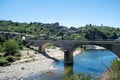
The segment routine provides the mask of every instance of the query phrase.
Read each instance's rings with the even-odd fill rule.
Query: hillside
[[[93,40],[100,39],[98,40],[105,39],[115,39],[119,37],[120,35],[120,28],[111,27],[107,26],[99,26],[93,25],[91,24],[76,28],[75,27],[71,27],[69,28],[64,26],[60,26],[59,23],[55,22],[57,23],[43,23],[35,22],[27,23],[11,22],[13,21],[0,20],[0,31],[5,32],[17,32],[22,34],[23,35],[32,35],[36,38],[34,39],[40,39],[40,35],[43,34],[49,36],[49,38],[64,39],[71,39],[69,40],[73,39],[75,40],[82,39],[86,39]]]

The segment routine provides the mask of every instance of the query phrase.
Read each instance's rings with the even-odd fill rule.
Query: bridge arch
[[[80,46],[81,45],[89,45],[87,44],[81,44],[76,46],[74,46],[71,50],[67,50],[63,52],[66,53],[64,55],[64,64],[67,65],[73,65],[73,53],[75,49],[76,48]],[[115,54],[116,54],[116,57],[117,55],[120,59],[120,49],[119,51],[120,47],[120,46],[115,44],[89,44],[91,45],[95,45],[103,47],[111,51]]]
[[[102,45],[100,44],[97,46],[101,46],[111,51],[120,58],[120,46],[116,44],[106,44]]]
[[[39,51],[42,53],[43,53],[47,52],[45,50],[46,47],[52,44],[53,45],[56,47],[58,47],[63,50],[63,48],[61,47],[62,46],[53,42],[48,42],[43,44],[41,44],[43,45],[38,47],[40,47]]]
[[[56,44],[57,45],[64,50],[64,60],[65,64],[72,64],[73,62],[73,50],[77,47],[81,45],[97,45],[105,48],[113,52],[120,58],[120,42],[110,41],[89,41],[85,40],[87,41],[73,40],[61,40],[57,41],[49,40],[36,40],[38,41],[34,40],[29,42],[33,42],[37,44],[39,48],[39,51],[43,53],[45,52],[45,48],[44,50],[45,47],[44,46],[49,43],[50,44]]]
[[[111,51],[120,58],[120,51],[119,50],[120,50],[120,46],[119,45],[115,45],[115,44],[90,44],[90,45],[96,45],[96,46],[99,46]],[[78,45],[73,48],[73,50],[71,52],[73,53],[76,48],[82,45]],[[82,44],[83,45],[83,44]],[[87,45],[87,44],[86,45]]]

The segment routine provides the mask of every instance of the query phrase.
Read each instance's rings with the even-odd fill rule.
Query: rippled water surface
[[[91,74],[95,77],[96,76],[100,76],[107,68],[108,67],[110,66],[110,62],[114,59],[118,57],[113,53],[111,51],[105,50],[87,50],[89,51],[85,51],[78,55],[74,56],[74,63],[73,67],[69,68],[70,67],[64,67],[64,60],[60,60],[59,62],[55,62],[52,64],[58,68],[58,69],[54,71],[51,71],[46,73],[42,73],[32,76],[31,76],[27,78],[24,79],[27,80],[31,80],[35,79],[36,80],[62,80],[64,76],[64,74],[67,70],[69,74],[70,73],[75,73],[73,74],[77,73],[90,74]]]

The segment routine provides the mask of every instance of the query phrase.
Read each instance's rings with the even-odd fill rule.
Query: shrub
[[[13,56],[20,57],[21,55],[21,53],[19,52],[17,53]]]
[[[10,55],[6,57],[6,60],[9,62],[13,62],[17,59],[13,56]]]
[[[4,50],[2,45],[0,45],[0,52],[3,52]]]
[[[14,56],[17,52],[18,53],[19,46],[17,42],[14,40],[6,40],[8,41],[4,42],[4,49],[6,53],[5,54],[6,56],[10,55]]]
[[[15,60],[20,60],[22,58],[20,57],[15,57]]]
[[[66,80],[92,80],[92,79],[91,75],[85,75],[78,73],[80,74],[70,75],[67,76],[63,79]]]
[[[22,67],[21,70],[24,70],[25,68],[26,67]]]
[[[4,58],[0,58],[0,66],[4,66],[8,64],[8,61]]]
[[[110,68],[111,68],[113,72],[118,73],[120,73],[120,61],[116,59],[112,61],[111,64]]]
[[[110,78],[114,78],[114,80],[120,80],[120,61],[116,59],[112,61],[111,63],[110,70],[111,68],[110,76],[111,74]]]

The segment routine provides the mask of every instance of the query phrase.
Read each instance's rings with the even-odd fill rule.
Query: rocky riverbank
[[[54,60],[46,59],[42,59],[44,60],[39,60],[31,62],[25,63],[20,63],[9,66],[4,67],[0,67],[0,80],[8,80],[21,79],[25,77],[29,77],[27,76],[32,75],[45,71],[50,70],[55,70],[56,68],[55,67],[51,65],[53,61]]]
[[[31,76],[36,74],[41,73],[48,71],[56,70],[58,68],[56,67],[52,64],[54,61],[54,60],[47,58],[43,55],[41,54],[35,54],[35,51],[30,50],[28,51],[24,50],[26,51],[21,51],[22,55],[23,55],[21,59],[22,60],[17,61],[13,63],[12,64],[12,65],[4,67],[0,67],[0,80],[17,80],[21,79],[21,80],[26,77]],[[53,57],[59,59],[64,58],[64,54],[63,51],[62,51],[58,48],[54,49],[51,49],[47,50],[48,55],[51,57]],[[80,50],[78,50],[74,52],[74,55],[78,55],[76,54],[80,53]]]

